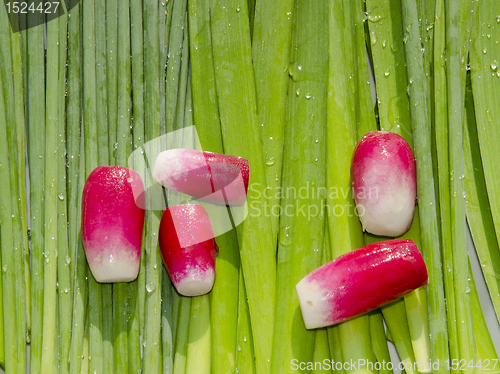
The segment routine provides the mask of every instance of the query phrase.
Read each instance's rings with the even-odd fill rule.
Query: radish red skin
[[[93,275],[98,282],[125,282],[134,280],[137,276],[139,269],[145,211],[138,204],[134,197],[134,191],[142,197],[144,189],[141,177],[131,169],[115,166],[102,166],[93,170],[86,181],[83,192],[82,205],[82,238],[88,262]]]
[[[246,193],[248,188],[249,170],[249,165],[246,159],[234,156],[188,149],[172,149],[160,153],[156,160],[153,175],[154,179],[166,188],[178,191],[212,203],[234,205],[242,205],[246,200]]]
[[[404,239],[396,239],[382,242],[371,244],[345,254],[311,272],[298,283],[296,287],[305,324],[308,329],[333,325],[380,307],[409,293],[413,290],[426,284],[428,280],[427,270],[423,259],[418,249],[413,241]]]
[[[215,275],[215,260],[218,249],[215,241],[213,228],[208,215],[202,205],[188,204],[167,208],[162,215],[159,232],[159,244],[163,260],[173,284],[179,293],[185,296],[198,296],[209,292],[213,286]]]
[[[366,134],[358,143],[355,149],[351,169],[351,174],[353,193],[357,206],[359,216],[364,230],[373,234],[393,237],[400,236],[409,229],[413,218],[416,196],[416,169],[414,157],[411,148],[404,138],[395,133],[384,131],[374,131]]]

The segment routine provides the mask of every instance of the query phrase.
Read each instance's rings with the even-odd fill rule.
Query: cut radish
[[[115,166],[111,167],[105,166],[94,169],[89,176],[84,186],[82,202],[82,238],[88,263],[96,281],[105,283],[114,282],[126,282],[134,280],[137,276],[139,269],[145,210],[139,207],[140,203],[135,201],[133,191],[144,191],[142,179],[137,173],[128,168]]]
[[[307,329],[330,326],[380,307],[409,293],[413,290],[426,284],[428,279],[425,263],[419,251],[414,242],[410,240],[397,239],[368,245],[345,254],[311,272],[296,285],[297,292],[304,322]]]
[[[353,192],[357,207],[358,214],[364,230],[373,234],[395,237],[403,234],[410,227],[414,214],[416,195],[416,172],[415,161],[410,147],[406,140],[397,134],[384,131],[374,131],[366,134],[358,143],[354,152],[351,173]]]
[[[174,286],[181,295],[188,296],[197,296],[208,293],[212,288],[215,276],[215,258],[218,251],[211,222],[207,213],[202,205],[189,204],[170,207],[165,210],[161,219],[159,233],[159,243],[164,263]]]
[[[160,153],[156,160],[153,173],[154,179],[165,187],[177,191],[193,196],[202,200],[218,204],[239,205],[245,203],[249,176],[249,168],[248,161],[240,157],[188,149],[172,149]]]

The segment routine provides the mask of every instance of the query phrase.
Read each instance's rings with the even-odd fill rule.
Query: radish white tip
[[[323,290],[316,284],[303,279],[296,285],[296,289],[302,314],[303,319],[306,329],[312,329],[322,327],[329,324],[325,322],[324,311],[324,301]]]
[[[122,258],[115,258],[105,261],[99,263],[95,261],[89,261],[89,265],[92,273],[96,281],[102,283],[127,282],[133,281],[137,278],[140,264],[138,260],[136,261],[131,260],[127,255]]]
[[[180,281],[175,284],[175,288],[181,295],[186,296],[198,296],[203,295],[211,291],[212,287],[213,287],[215,275],[213,270],[209,269],[203,274],[201,278],[197,276],[187,277]]]

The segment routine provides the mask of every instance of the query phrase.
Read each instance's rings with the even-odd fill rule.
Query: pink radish
[[[394,237],[401,235],[410,227],[414,214],[416,195],[416,168],[412,151],[405,139],[395,133],[383,131],[374,131],[366,134],[358,143],[355,149],[351,169],[351,174],[353,193],[356,202],[358,214],[364,230],[373,234]]]
[[[336,324],[377,308],[397,299],[426,284],[428,279],[425,263],[419,251],[414,242],[410,240],[397,239],[368,245],[345,254],[309,273],[296,286],[297,292],[304,322],[307,329],[322,327]]]
[[[189,149],[172,149],[160,153],[156,160],[153,173],[154,179],[164,187],[184,193],[206,201],[221,204],[239,205],[245,203],[248,186],[249,172],[248,160],[239,157]]]
[[[188,296],[198,296],[209,292],[212,288],[215,276],[215,259],[218,249],[215,241],[213,228],[207,213],[201,205],[188,204],[170,207],[165,210],[160,223],[159,236],[159,243],[164,263],[174,286],[181,295]]]
[[[145,204],[135,201],[133,191],[139,192],[144,190],[142,179],[137,173],[128,168],[115,166],[111,167],[105,166],[94,169],[89,176],[84,186],[82,204],[82,238],[88,263],[96,281],[105,283],[112,282],[126,282],[134,280],[137,276],[139,270],[141,249],[145,210],[139,207]],[[139,193],[143,199],[144,194]]]

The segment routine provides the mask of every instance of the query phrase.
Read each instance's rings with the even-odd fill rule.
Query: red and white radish
[[[177,191],[193,196],[202,200],[218,204],[239,205],[245,203],[249,176],[249,165],[247,160],[240,157],[188,149],[172,149],[160,153],[156,160],[153,172],[154,179],[165,187]]]
[[[85,183],[82,200],[82,238],[88,263],[96,281],[105,283],[114,282],[126,282],[134,280],[138,276],[144,222],[145,210],[140,207],[134,198],[133,190],[143,197],[140,191],[144,191],[143,183],[141,177],[131,169],[115,166],[102,166],[93,170]]]
[[[404,138],[395,133],[384,131],[374,131],[366,134],[358,143],[355,149],[351,169],[351,175],[354,198],[356,202],[358,214],[364,230],[372,234],[395,237],[403,234],[410,227],[414,214],[416,195],[416,169],[415,162],[411,148]]]
[[[409,293],[413,290],[426,284],[428,279],[425,263],[418,249],[412,240],[397,239],[368,245],[345,254],[309,273],[296,286],[297,292],[304,322],[307,329],[333,325],[380,307]]]
[[[159,244],[164,263],[173,284],[180,294],[186,296],[198,296],[209,292],[213,286],[215,275],[215,260],[218,249],[215,241],[213,228],[208,215],[203,206],[194,204],[187,204],[167,208],[162,215],[159,232]]]

